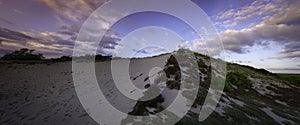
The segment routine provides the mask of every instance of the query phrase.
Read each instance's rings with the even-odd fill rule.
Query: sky
[[[217,31],[225,49],[225,61],[232,62],[252,66],[258,68],[264,68],[272,72],[293,73],[300,73],[300,0],[191,0],[198,6],[208,15]],[[18,49],[25,48],[35,49],[37,52],[42,53],[48,58],[59,57],[63,55],[72,55],[72,51],[78,34],[82,26],[89,16],[99,7],[108,1],[106,0],[14,0],[0,0],[0,56]],[[109,29],[105,36],[101,41],[97,52],[104,55],[111,55],[127,57],[139,57],[156,55],[160,53],[169,52],[173,51],[179,48],[187,48],[205,54],[207,49],[212,50],[214,48],[207,48],[196,34],[193,28],[177,17],[163,13],[147,11],[130,15],[120,20],[111,27],[104,21],[98,25]],[[180,8],[182,12],[190,8],[181,8],[174,1],[167,6],[175,9]],[[122,15],[121,12],[104,18],[111,21],[115,18],[113,17]],[[186,13],[192,17],[199,12],[193,13]],[[129,3],[134,7],[139,7],[134,3]]]

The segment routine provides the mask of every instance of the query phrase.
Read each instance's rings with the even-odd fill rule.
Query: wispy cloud
[[[163,48],[161,47],[152,46],[139,50],[134,50],[136,49],[132,50],[135,51],[137,53],[146,54],[146,55],[158,53],[165,52],[167,51]]]
[[[66,36],[52,32],[42,32],[38,33],[26,32],[18,32],[6,29],[1,28],[0,31],[0,49],[5,50],[7,52],[15,50],[22,48],[27,48],[34,49],[39,52],[43,53],[47,53],[50,54],[45,56],[47,56],[51,55],[52,56],[57,55],[55,56],[59,56],[63,54],[68,54],[72,51],[73,41],[69,40],[68,41],[68,36]]]
[[[268,70],[299,70],[300,72],[300,68],[268,68]]]
[[[16,50],[22,48],[27,48],[34,49],[39,52],[46,53],[46,56],[54,56],[71,55],[73,50],[77,33],[78,27],[74,26],[75,27],[61,27],[62,31],[58,32],[41,32],[37,33],[29,32],[19,32],[6,29],[0,28],[0,49],[5,50],[5,52]],[[98,47],[97,51],[99,54],[110,55],[122,46],[120,42],[121,40],[118,34],[112,31],[110,31],[105,34],[99,45],[96,45],[95,42],[90,43],[88,42],[77,41],[80,46],[84,46],[86,49]]]
[[[65,0],[40,0],[43,2],[51,8],[56,12],[62,16],[72,20],[75,21],[81,21],[86,19],[91,13],[93,11],[98,7],[106,1],[104,0],[71,0],[73,1]]]
[[[6,19],[0,17],[0,22],[2,22],[10,25],[14,25],[14,23],[13,23],[10,21],[9,21]]]
[[[12,10],[16,13],[21,14],[23,14],[23,12],[17,9]]]
[[[298,52],[287,53],[278,55],[278,56],[273,57],[269,57],[269,59],[278,59],[282,60],[280,59],[293,58],[299,58],[300,56],[300,51],[296,51]]]
[[[216,24],[217,25],[222,26],[226,28],[234,27],[235,26],[242,21],[248,20],[254,18],[258,18],[262,16],[271,15],[275,14],[282,11],[282,8],[286,8],[291,4],[293,0],[289,1],[282,0],[266,1],[261,0],[257,0],[248,5],[238,8],[236,8],[225,11],[219,12],[217,15],[213,16],[213,19],[217,21]]]

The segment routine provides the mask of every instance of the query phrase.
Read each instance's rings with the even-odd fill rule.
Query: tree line
[[[1,59],[2,60],[38,60],[49,60],[44,57],[43,54],[39,53],[35,53],[35,51],[34,49],[22,48],[20,50],[16,50],[10,53],[5,54]],[[88,55],[84,55],[86,56],[76,57],[73,58],[79,59],[77,58],[83,59],[89,59],[94,57],[96,59],[94,60],[98,60],[102,61],[109,60],[111,59],[111,56],[95,55],[96,56]],[[72,59],[72,57],[70,56],[62,56],[58,58],[54,58],[50,59],[51,61],[58,62],[71,61]]]

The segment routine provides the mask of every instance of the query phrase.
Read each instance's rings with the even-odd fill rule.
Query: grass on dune
[[[300,74],[277,74],[277,76],[276,77],[282,80],[289,81],[291,83],[297,84],[300,85]]]

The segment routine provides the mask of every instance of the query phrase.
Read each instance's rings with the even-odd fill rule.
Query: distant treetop
[[[32,53],[36,50],[33,49],[23,48],[19,50],[15,50],[14,52],[10,53],[4,55],[1,59],[6,60],[40,60],[44,59],[44,58],[43,54],[40,53],[36,54]]]

